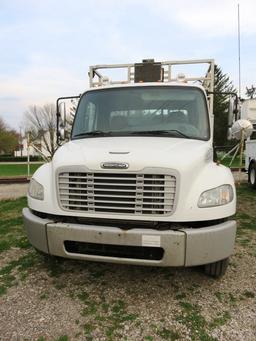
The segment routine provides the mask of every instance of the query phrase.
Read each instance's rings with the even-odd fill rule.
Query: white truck
[[[255,189],[256,189],[256,98],[250,98],[252,99],[247,99],[241,102],[241,119],[244,119],[250,121],[252,125],[254,130],[250,137],[246,140],[245,145],[245,169],[248,173],[248,181],[251,187]]]
[[[23,209],[24,225],[31,244],[40,251],[50,255],[83,260],[154,266],[187,267],[203,265],[206,274],[217,277],[225,273],[234,246],[236,231],[236,222],[232,218],[236,210],[236,195],[233,177],[229,169],[215,162],[213,156],[213,113],[214,59],[204,60],[156,62],[146,59],[142,63],[92,66],[89,72],[90,88],[81,95],[73,124],[70,141],[62,145],[56,152],[51,162],[43,165],[35,172],[30,182],[28,194],[28,208]],[[172,76],[173,65],[206,65],[206,75],[187,78],[183,75]],[[127,70],[127,80],[113,81],[101,74],[102,70],[111,70],[117,68]],[[60,117],[58,98],[57,105],[58,139],[63,138],[63,122]]]

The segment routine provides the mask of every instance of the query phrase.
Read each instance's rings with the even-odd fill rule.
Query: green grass
[[[154,341],[154,337],[150,335],[148,335],[144,337],[144,340],[147,341]]]
[[[256,190],[251,188],[248,184],[242,184],[236,188],[238,199],[241,203],[245,201],[243,200],[253,200],[255,204],[256,202]]]
[[[69,339],[67,335],[62,335],[64,336],[61,336],[54,341],[68,341]]]
[[[95,298],[90,296],[87,292],[83,290],[77,293],[76,296],[83,303],[84,307],[81,314],[89,322],[84,325],[84,332],[88,340],[92,337],[91,333],[92,333],[94,324],[103,329],[107,340],[109,341],[116,340],[122,335],[122,331],[124,324],[128,323],[132,323],[138,318],[138,314],[130,313],[128,311],[128,306],[125,301],[119,299],[112,301],[107,301],[105,297],[101,297],[101,300]]]
[[[24,176],[28,175],[27,170],[27,165],[25,164],[1,164],[0,162],[0,177],[13,176],[20,176],[24,175]],[[30,175],[32,175],[41,165],[42,164],[30,164]]]
[[[169,340],[174,341],[180,339],[180,336],[178,332],[174,331],[171,330],[164,327],[157,329],[156,334],[162,338],[164,340]]]
[[[227,157],[221,161],[221,157],[218,157],[218,159],[220,162],[220,163],[228,167],[234,167],[240,167],[240,157],[236,157],[233,161],[231,165],[231,166],[230,165],[230,163],[232,159],[232,157],[228,157],[230,156]],[[242,163],[242,167],[246,166],[245,165],[245,160],[243,159]]]
[[[28,270],[32,268],[37,264],[38,256],[35,251],[30,251],[27,255],[23,256],[16,260],[11,261],[6,265],[0,269],[0,296],[4,295],[7,291],[7,289],[11,287],[16,285],[26,277],[28,273]]]
[[[255,211],[256,203],[256,190],[255,190],[251,188],[246,184],[241,184],[241,185],[237,187],[237,191],[238,205],[237,213],[235,217],[237,221],[239,224],[238,234],[239,234],[243,231],[241,230],[252,230],[256,231],[256,209]],[[247,237],[243,239],[243,243],[245,244],[249,241],[247,236],[244,237]]]
[[[202,315],[199,306],[195,304],[191,304],[190,302],[182,301],[179,302],[179,303],[182,309],[182,314],[178,315],[176,319],[179,322],[186,325],[189,328],[190,332],[190,336],[191,340],[198,340],[217,341],[216,339],[211,337],[206,330],[207,326],[207,323],[205,319]]]
[[[0,208],[0,222],[1,220],[0,229],[0,254],[4,251],[8,250],[12,247],[16,247],[21,249],[25,249],[30,247],[29,243],[24,232],[23,226],[23,222],[21,214],[22,208],[26,206],[27,203],[26,198],[20,198],[16,200],[1,201]]]
[[[3,252],[8,250],[13,247],[20,249],[27,249],[28,253],[24,256],[20,257],[16,260],[11,261],[6,265],[0,269],[0,296],[6,293],[8,288],[15,285],[26,278],[28,273],[28,269],[33,268],[37,261],[37,255],[35,251],[31,250],[30,243],[29,243],[24,231],[21,213],[22,208],[27,204],[26,198],[20,198],[16,200],[11,200],[1,201],[0,206],[0,254]]]
[[[5,200],[0,202],[0,254],[12,248],[23,249],[27,250],[25,255],[20,257],[16,260],[8,262],[5,266],[0,269],[0,296],[6,293],[8,288],[15,285],[20,281],[24,280],[28,276],[28,271],[34,269],[39,265],[45,269],[51,277],[56,278],[65,272],[64,260],[56,258],[49,257],[46,259],[35,251],[32,248],[25,234],[21,212],[23,207],[27,206],[27,199],[23,197],[15,200]],[[47,295],[46,294],[40,298],[45,300]]]
[[[255,297],[255,293],[251,291],[245,290],[243,293],[243,295],[247,298],[254,298]]]
[[[224,311],[222,315],[219,315],[215,318],[213,320],[209,325],[209,327],[213,329],[221,326],[227,323],[231,318],[231,316],[229,312],[228,311]]]
[[[191,340],[210,341],[217,341],[217,339],[209,334],[213,329],[221,327],[225,324],[231,319],[231,314],[227,311],[222,312],[224,313],[219,313],[212,321],[208,322],[204,317],[201,312],[201,307],[197,304],[192,304],[189,302],[184,301],[180,301],[179,303],[182,309],[182,314],[177,316],[177,321],[185,325],[189,328],[190,332],[190,336]]]

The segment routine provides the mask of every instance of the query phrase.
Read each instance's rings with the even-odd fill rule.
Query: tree
[[[5,123],[1,117],[0,118],[0,132],[7,130],[7,127]]]
[[[252,84],[251,88],[246,87],[246,96],[251,99],[256,98],[256,86],[255,88]]]
[[[14,130],[9,128],[1,117],[0,118],[0,154],[12,154],[18,146],[19,142],[19,134]]]
[[[227,138],[227,134],[228,114],[229,100],[230,96],[223,94],[215,94],[214,97],[214,104],[213,108],[214,114],[214,144],[217,146],[223,146],[228,144]],[[237,92],[233,85],[228,76],[224,74],[219,66],[215,65],[214,76],[215,74],[215,82],[214,91],[219,92]]]
[[[26,129],[30,134],[31,141],[35,144],[40,144],[42,140],[43,146],[47,153],[52,157],[54,153],[57,148],[56,137],[56,109],[54,104],[46,104],[42,106],[31,105],[25,113]]]

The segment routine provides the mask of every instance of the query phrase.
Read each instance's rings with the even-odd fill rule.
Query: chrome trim
[[[101,168],[106,169],[127,169],[129,168],[129,164],[124,162],[104,162],[100,164]]]
[[[125,172],[117,173],[113,171],[105,172],[96,171],[92,172],[84,167],[78,166],[71,167],[62,167],[57,174],[57,187],[58,199],[60,206],[63,210],[76,213],[81,212],[86,215],[86,213],[95,213],[95,215],[110,214],[137,216],[155,216],[159,217],[173,214],[176,207],[177,195],[177,172],[159,168],[144,169],[143,172]]]

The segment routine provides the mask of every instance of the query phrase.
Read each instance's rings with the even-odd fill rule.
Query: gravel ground
[[[65,260],[58,264],[58,271],[52,269],[53,265],[39,260],[37,267],[23,280],[18,280],[17,285],[8,289],[8,294],[0,299],[0,340],[40,340],[58,340],[66,335],[72,340],[218,340],[237,340],[256,341],[256,331],[255,282],[256,274],[255,257],[248,255],[244,248],[238,244],[230,266],[225,276],[219,280],[210,279],[194,269],[168,269],[76,262]]]
[[[0,295],[1,293],[1,283],[5,283],[7,290],[0,298],[0,341],[35,341],[106,340],[153,341],[151,340],[252,341],[256,341],[256,229],[243,229],[238,233],[235,251],[225,276],[217,280],[207,277],[197,268],[186,269],[145,267],[85,262],[46,258],[30,248],[13,247],[1,253],[0,262]],[[249,223],[247,214],[255,221],[255,201],[249,200],[245,203],[241,199],[238,205],[239,216],[245,216],[244,224]]]
[[[1,184],[0,187],[0,200],[7,199],[13,199],[21,197],[26,195],[28,187],[28,183],[23,183],[19,184]]]
[[[248,174],[244,172],[239,173],[238,171],[234,171],[236,172],[232,172],[234,178],[236,183],[240,181],[242,183],[247,183],[248,181]]]

